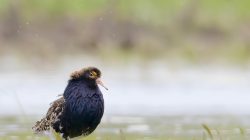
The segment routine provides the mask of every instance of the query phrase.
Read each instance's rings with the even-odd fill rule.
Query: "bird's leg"
[[[67,135],[63,133],[62,136],[64,139],[65,140],[69,140],[69,137]]]

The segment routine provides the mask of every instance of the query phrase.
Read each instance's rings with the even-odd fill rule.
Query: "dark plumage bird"
[[[88,67],[79,71],[75,71],[75,72],[71,74],[71,77],[65,90],[62,97],[54,101],[51,105],[47,112],[46,116],[39,121],[37,121],[35,125],[32,129],[38,133],[44,131],[50,130],[52,127],[57,133],[61,133],[63,138],[66,140],[69,138],[71,138],[83,135],[84,136],[88,135],[94,131],[100,122],[104,112],[104,101],[103,96],[97,84],[102,86],[107,89],[103,84],[100,79],[101,75],[101,71],[94,67]]]

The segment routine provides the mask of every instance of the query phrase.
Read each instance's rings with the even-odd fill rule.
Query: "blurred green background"
[[[232,64],[249,64],[250,43],[249,42],[250,35],[249,18],[250,13],[249,8],[250,2],[247,0],[235,1],[237,0],[174,0],[176,1],[164,0],[147,1],[139,0],[135,1],[129,0],[97,0],[93,1],[81,0],[76,0],[72,1],[62,0],[58,1],[54,0],[21,0],[17,1],[13,0],[0,0],[0,28],[1,56],[10,55],[4,52],[12,53],[14,56],[23,57],[30,57],[38,60],[43,58],[54,59],[61,56],[69,54],[80,55],[84,53],[92,53],[98,57],[106,58],[118,55],[118,59],[124,59],[128,55],[141,57],[144,59],[155,59],[159,58],[163,61],[171,61],[169,62],[181,61],[195,63],[200,63],[209,62],[216,63],[217,61]]]
[[[102,70],[104,80],[110,90],[107,95],[104,91],[106,109],[103,121],[94,134],[85,139],[90,140],[111,140],[115,139],[150,140],[210,140],[214,139],[225,140],[245,140],[250,138],[250,105],[249,101],[250,81],[250,0],[244,0],[98,0],[0,0],[0,117],[0,139],[53,139],[48,136],[34,135],[31,130],[32,125],[45,114],[46,110],[58,94],[62,93],[67,83],[68,75],[73,71],[89,65],[96,66]]]

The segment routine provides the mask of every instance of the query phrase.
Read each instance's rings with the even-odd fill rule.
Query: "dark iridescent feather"
[[[88,78],[88,70],[95,70],[100,76],[101,74],[99,70],[95,68],[91,67],[91,68],[81,70],[81,71],[73,73],[66,88],[62,97],[52,103],[46,115],[42,120],[37,122],[33,128],[37,132],[39,132],[47,130],[51,127],[57,132],[62,134],[64,139],[76,137],[82,135],[86,136],[93,132],[100,122],[103,115],[104,109],[104,102],[102,94],[97,85],[94,79]]]

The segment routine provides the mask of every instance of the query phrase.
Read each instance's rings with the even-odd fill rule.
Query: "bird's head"
[[[78,71],[73,72],[71,75],[71,79],[75,80],[73,79],[75,79],[93,81],[105,88],[107,91],[108,89],[103,83],[101,80],[101,72],[98,68],[94,67],[87,67],[85,68],[84,68]]]

